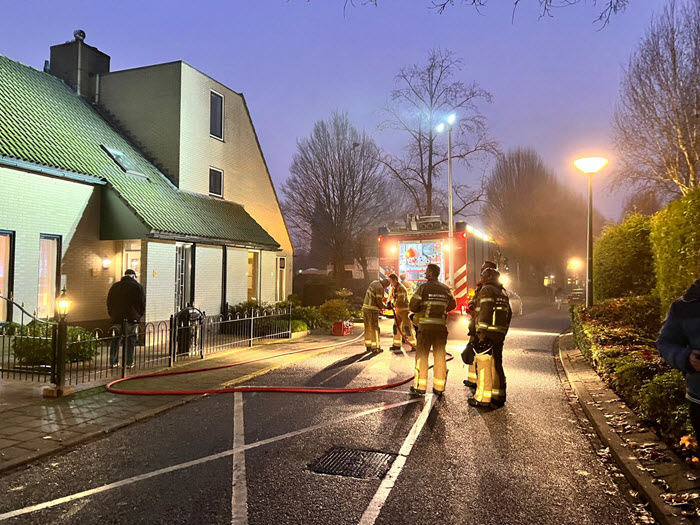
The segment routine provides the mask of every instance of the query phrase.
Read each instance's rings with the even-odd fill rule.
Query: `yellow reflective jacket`
[[[482,286],[476,298],[476,329],[477,333],[484,332],[488,338],[498,341],[503,341],[510,325],[512,314],[507,293],[503,286],[498,283],[487,282]]]
[[[376,280],[371,282],[366,292],[362,308],[363,310],[372,311],[378,311],[384,308],[383,300],[384,294],[384,288],[382,284],[379,280]]]
[[[393,290],[392,293],[392,300],[397,311],[409,311],[409,299],[407,290],[405,286],[399,282],[397,285],[392,285]]]
[[[446,330],[447,313],[456,307],[456,301],[451,291],[445,284],[441,283],[436,279],[432,279],[421,285],[413,295],[410,301],[409,307],[411,311],[416,313],[420,330],[437,330],[442,331]]]

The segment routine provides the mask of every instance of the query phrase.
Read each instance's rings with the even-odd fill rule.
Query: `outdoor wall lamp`
[[[104,256],[102,260],[102,268],[106,270],[110,268],[111,266],[111,259],[106,256]]]

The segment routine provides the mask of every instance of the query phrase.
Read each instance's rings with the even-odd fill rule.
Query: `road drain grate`
[[[386,474],[397,455],[374,451],[353,449],[341,447],[334,447],[309,466],[310,470],[317,473],[336,475],[365,479],[376,478],[383,478]]]

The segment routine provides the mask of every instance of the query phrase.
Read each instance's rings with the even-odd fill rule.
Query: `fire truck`
[[[468,301],[480,276],[479,272],[484,260],[492,260],[498,262],[500,255],[498,246],[489,235],[462,221],[455,222],[452,242],[450,242],[448,225],[438,216],[422,216],[408,215],[405,225],[396,223],[378,230],[379,277],[384,278],[393,273],[398,275],[404,272],[408,281],[412,281],[416,288],[425,281],[425,269],[431,262],[441,267],[440,282],[448,281],[452,270],[449,267],[449,250],[453,250],[454,269],[453,290],[457,304],[455,312],[464,315]]]

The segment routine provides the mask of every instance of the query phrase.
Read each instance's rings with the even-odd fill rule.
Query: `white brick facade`
[[[147,307],[145,319],[146,322],[154,322],[166,320],[174,313],[175,304],[176,268],[176,243],[149,241],[142,244],[142,282],[146,288]]]
[[[216,246],[197,245],[196,250],[194,307],[195,306],[209,315],[217,315],[221,313],[222,285],[222,247]]]
[[[261,259],[261,282],[260,295],[262,303],[274,303],[276,298],[276,276],[275,276],[277,261],[277,253],[275,252],[263,251]]]
[[[248,259],[248,251],[244,249],[230,248],[227,249],[227,283],[226,300],[230,305],[234,305],[243,302],[247,301],[247,281]]]

